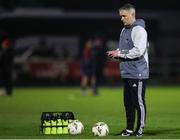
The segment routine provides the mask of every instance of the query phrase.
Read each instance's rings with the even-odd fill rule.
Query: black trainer
[[[131,130],[126,129],[121,132],[121,136],[128,137],[128,136],[132,136],[133,135],[133,131]]]
[[[137,137],[142,137],[144,135],[141,133],[137,132],[133,134]]]

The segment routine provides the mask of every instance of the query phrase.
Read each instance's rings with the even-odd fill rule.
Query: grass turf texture
[[[14,93],[12,97],[8,97],[4,96],[0,97],[0,138],[14,138],[19,139],[23,138],[36,139],[43,138],[52,139],[56,138],[61,139],[96,139],[101,137],[94,137],[91,131],[93,124],[100,121],[104,121],[108,124],[110,131],[109,135],[102,138],[113,139],[120,139],[125,137],[117,136],[113,135],[119,132],[125,128],[125,117],[123,103],[122,88],[108,87],[100,87],[100,96],[92,96],[90,93],[86,96],[80,96],[80,88],[76,87],[61,87],[59,88],[18,88],[14,89]],[[148,138],[162,139],[166,138],[169,139],[180,138],[180,93],[180,87],[169,87],[147,87],[146,101],[148,110],[145,131],[143,138],[150,139]],[[76,118],[80,120],[84,124],[85,130],[81,135],[43,135],[39,133],[40,117],[42,111],[73,111]],[[135,138],[134,136],[129,138]]]

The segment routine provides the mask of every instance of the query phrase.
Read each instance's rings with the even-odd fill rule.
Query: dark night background
[[[51,37],[59,37],[61,41],[59,47],[63,51],[68,46],[62,47],[64,36],[71,44],[72,38],[76,40],[75,50],[74,54],[68,54],[68,50],[66,53],[54,58],[49,57],[47,63],[47,58],[45,59],[38,56],[38,62],[33,59],[33,55],[29,57],[22,63],[15,61],[14,76],[15,85],[31,85],[34,83],[40,85],[44,85],[79,84],[80,75],[77,73],[73,74],[74,71],[78,70],[84,42],[87,38],[94,35],[98,35],[102,37],[104,42],[104,46],[107,50],[113,43],[117,43],[119,37],[119,33],[123,27],[118,15],[117,9],[123,5],[123,4],[128,3],[134,4],[137,10],[137,18],[145,18],[150,46],[149,56],[150,60],[150,75],[151,73],[150,83],[155,84],[179,84],[180,80],[180,56],[179,58],[180,50],[180,10],[177,0],[142,1],[112,0],[90,0],[92,1],[84,0],[25,0],[0,0],[0,30],[7,33],[13,41],[16,52],[15,56],[15,60],[19,53],[23,51],[24,48],[29,49],[30,47],[35,48],[32,44],[27,47],[18,46],[19,41],[27,37],[31,38],[35,37],[39,39],[44,38],[51,41]],[[38,71],[43,69],[46,74],[47,67],[51,72],[54,68],[50,64],[55,61],[59,64],[57,65],[65,64],[68,70],[73,72],[66,75],[61,74],[46,76],[38,75]],[[119,80],[117,71],[114,74],[108,77],[107,73],[104,74],[105,80],[107,84],[114,84]],[[114,67],[115,70],[118,67]]]

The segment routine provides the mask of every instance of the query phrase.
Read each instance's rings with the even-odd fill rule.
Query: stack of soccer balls
[[[107,124],[103,122],[98,122],[94,124],[92,128],[92,132],[94,136],[101,136],[99,137],[107,136],[109,132],[109,129]],[[84,131],[84,127],[82,123],[83,122],[81,122],[78,120],[73,120],[72,122],[68,124],[68,128],[69,134],[75,135],[80,134]]]

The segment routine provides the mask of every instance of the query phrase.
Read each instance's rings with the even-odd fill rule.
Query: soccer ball
[[[74,120],[68,124],[68,130],[69,134],[76,135],[77,134],[81,134],[83,132],[84,128],[83,124],[81,124],[83,123],[78,120]]]
[[[98,122],[97,124],[96,122],[92,128],[92,131],[95,137],[96,136],[101,136],[99,137],[107,136],[109,132],[109,128],[107,124],[103,122]]]

